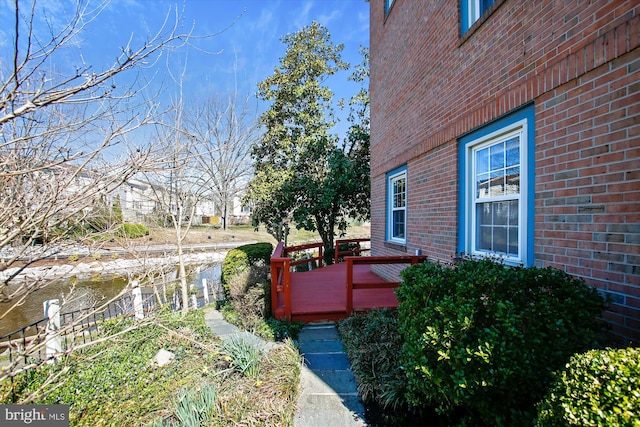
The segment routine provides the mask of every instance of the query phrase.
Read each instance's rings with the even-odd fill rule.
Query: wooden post
[[[284,301],[284,305],[285,317],[287,321],[291,321],[292,308],[291,305],[291,295],[290,286],[291,282],[290,275],[290,271],[291,267],[289,258],[285,258],[283,265],[283,281]]]
[[[60,307],[58,298],[50,300],[44,301],[43,306],[45,316],[48,320],[45,331],[46,331],[46,340],[45,342],[46,356],[50,363],[53,363],[62,351],[61,342],[61,338],[57,331],[60,329]]]
[[[353,259],[347,257],[345,258],[346,264],[347,281],[346,286],[346,312],[347,316],[351,316],[353,309]]]
[[[203,278],[202,281],[202,286],[203,290],[204,300],[205,305],[208,305],[210,301],[209,296],[209,291],[206,278]]]
[[[139,281],[135,280],[132,283],[132,294],[134,315],[136,319],[144,319],[144,310],[143,305],[142,294],[141,289],[139,285]]]

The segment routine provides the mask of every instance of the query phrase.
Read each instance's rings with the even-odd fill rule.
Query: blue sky
[[[128,0],[112,0],[94,21],[87,26],[88,30],[78,36],[74,45],[80,49],[85,62],[97,69],[102,69],[110,64],[131,37],[135,46],[159,28],[169,11],[177,7],[183,16],[183,24],[187,29],[193,25],[196,35],[218,34],[213,37],[198,40],[194,48],[170,53],[169,61],[176,70],[187,57],[188,65],[184,86],[185,102],[197,100],[210,95],[230,93],[236,86],[240,95],[255,94],[258,83],[273,73],[285,51],[285,46],[280,39],[283,35],[295,32],[315,20],[329,29],[333,43],[344,43],[343,59],[353,67],[361,61],[359,46],[369,46],[369,3],[363,0]],[[47,17],[51,22],[62,23],[77,3],[72,0],[39,0],[38,5],[46,10]],[[347,99],[357,91],[359,86],[347,80],[350,70],[333,77],[326,82],[335,93],[335,99],[343,98]],[[0,49],[6,49],[12,35],[4,32],[5,23],[12,23],[11,8],[0,6]],[[145,71],[146,78],[153,76],[154,88],[167,81],[165,62]],[[70,49],[70,55],[60,67],[72,65],[79,62],[77,54]],[[93,0],[90,5],[100,5],[99,1]],[[24,13],[28,7],[26,3],[21,6]],[[38,23],[44,28],[44,20],[40,19]],[[263,110],[267,106],[259,104],[258,109]]]

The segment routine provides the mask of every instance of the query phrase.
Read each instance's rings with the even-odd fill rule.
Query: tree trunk
[[[178,270],[178,279],[180,283],[182,303],[181,310],[183,315],[189,311],[188,292],[188,287],[184,260],[182,226],[182,209],[178,208],[176,223],[175,222],[176,230],[176,238],[178,262],[179,263]]]
[[[223,230],[226,230],[227,228],[227,205],[226,200],[223,207]]]
[[[316,222],[316,228],[323,242],[324,246],[323,250],[324,252],[323,256],[325,265],[329,265],[333,264],[334,259],[334,249],[333,245],[334,241],[334,223],[331,219],[325,224],[319,216],[316,216],[315,220]]]

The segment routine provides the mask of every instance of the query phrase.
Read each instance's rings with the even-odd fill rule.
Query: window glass
[[[460,9],[461,13],[462,33],[464,34],[484,13],[488,9],[489,9],[496,0],[461,0],[461,5]]]
[[[388,195],[387,228],[387,240],[402,244],[406,243],[406,231],[407,187],[406,168],[391,173],[388,177]]]
[[[521,137],[520,132],[507,137],[485,142],[472,149],[474,171],[476,190],[472,203],[475,207],[475,215],[472,219],[475,224],[476,235],[475,239],[474,252],[489,252],[519,258],[519,230],[518,226],[520,195],[520,151]]]
[[[460,180],[458,252],[475,256],[499,256],[506,264],[532,266],[534,259],[534,182],[535,160],[533,156],[535,132],[533,127],[535,108],[533,104],[528,104],[508,115],[487,124],[461,137],[459,141],[459,176]]]
[[[385,0],[385,16],[388,13],[392,5],[394,0]]]

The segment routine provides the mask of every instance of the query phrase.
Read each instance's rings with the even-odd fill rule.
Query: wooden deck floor
[[[346,290],[346,263],[340,263],[307,272],[291,273],[291,302],[292,320],[300,320],[306,322],[343,319],[350,315],[346,310],[347,301]],[[393,288],[380,288],[376,289],[357,289],[353,291],[353,308],[355,312],[369,310],[375,308],[397,308],[398,302]],[[379,284],[388,282],[372,272],[369,265],[354,265],[354,282],[358,283]],[[281,298],[279,303],[283,304]]]

